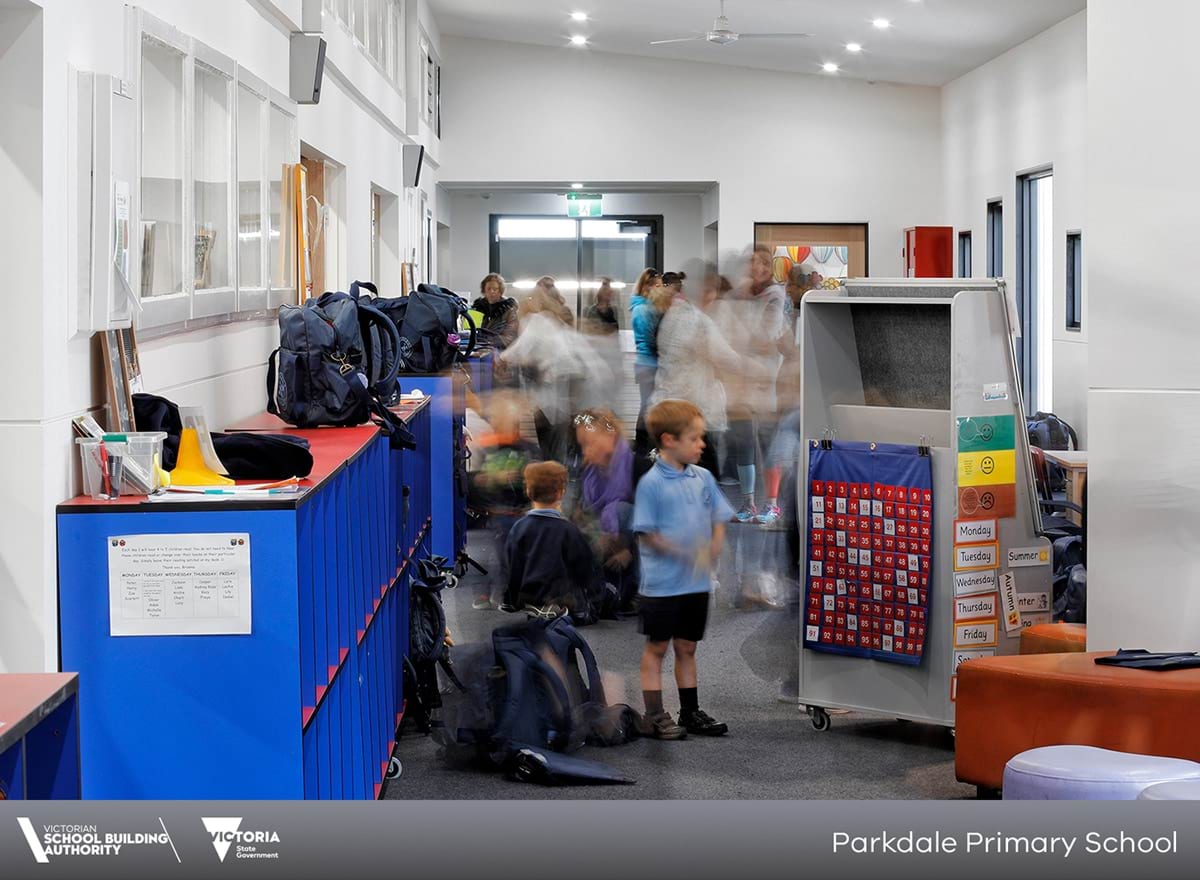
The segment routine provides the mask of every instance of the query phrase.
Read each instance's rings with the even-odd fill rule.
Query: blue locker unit
[[[78,675],[59,673],[0,673],[0,800],[78,799],[80,795],[80,775],[78,721]]]
[[[466,483],[456,478],[456,457],[465,456],[465,407],[464,384],[469,378],[465,371],[455,370],[442,374],[401,374],[401,386],[406,393],[416,390],[433,397],[430,419],[430,475],[432,483],[432,552],[454,562],[466,546]]]
[[[367,798],[378,796],[402,703],[400,659],[407,648],[408,586],[412,561],[427,550],[429,496],[415,485],[428,470],[428,405],[406,414],[421,448],[396,452],[374,426],[294,432],[309,438],[316,466],[302,494],[232,502],[96,502],[81,498],[58,507],[59,613],[62,669],[79,672],[84,798],[240,799]],[[107,541],[113,535],[218,533],[249,533],[253,624],[250,635],[110,636]]]

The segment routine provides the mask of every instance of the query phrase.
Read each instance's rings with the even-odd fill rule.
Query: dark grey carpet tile
[[[755,671],[781,670],[786,656],[786,615],[768,611],[737,611],[727,607],[739,576],[754,578],[754,559],[768,558],[784,536],[751,526],[730,528],[731,550],[720,569],[722,588],[698,653],[701,706],[731,726],[728,737],[674,742],[641,741],[610,749],[587,747],[577,754],[609,764],[637,781],[636,785],[550,788],[508,781],[502,775],[447,768],[430,740],[411,733],[396,748],[404,769],[401,777],[389,783],[383,795],[390,799],[631,799],[954,799],[974,796],[974,788],[954,781],[953,739],[948,729],[862,714],[835,715],[829,731],[817,733],[797,707],[777,702],[779,680],[767,681]],[[607,676],[609,693],[642,709],[637,673],[643,643],[633,620],[602,623],[582,630]],[[455,590],[444,592],[448,621],[458,644],[490,640],[491,629],[513,619],[497,611],[473,611],[471,604],[487,580],[473,571]],[[470,551],[485,567],[494,568],[491,537],[483,531],[471,533]],[[664,674],[666,704],[674,711],[678,705],[669,662]],[[746,560],[745,571],[738,573],[739,555]]]

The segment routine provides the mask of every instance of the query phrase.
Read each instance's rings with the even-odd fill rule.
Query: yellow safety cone
[[[177,486],[217,486],[234,485],[234,480],[216,473],[207,467],[200,448],[197,431],[193,428],[184,428],[182,431],[176,466],[171,473],[171,484]]]

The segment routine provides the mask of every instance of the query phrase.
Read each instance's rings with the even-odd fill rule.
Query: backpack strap
[[[399,331],[394,322],[367,301],[358,299],[358,312],[364,340],[370,339],[370,326],[375,326],[391,340],[392,361],[382,366],[383,374],[379,376],[369,376],[370,386],[373,389],[396,380],[400,367],[400,338]]]
[[[590,646],[574,626],[565,618],[558,618],[550,624],[549,628],[566,639],[569,645],[569,649],[575,651],[583,660],[587,674],[588,700],[603,708],[607,704],[602,681],[595,656]]]
[[[267,398],[267,411],[274,415],[279,415],[277,403],[277,362],[280,349],[276,348],[270,355],[268,361],[268,373],[266,382],[268,391]]]
[[[377,286],[373,282],[367,281],[359,281],[355,280],[350,287],[349,294],[357,299],[360,298],[359,290],[364,289],[370,292],[373,296],[378,297],[379,295]]]

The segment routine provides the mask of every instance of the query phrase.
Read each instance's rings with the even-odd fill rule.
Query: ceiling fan
[[[720,15],[714,20],[712,29],[702,35],[672,39],[651,41],[650,45],[656,45],[695,41],[706,41],[719,45],[726,45],[742,39],[793,38],[804,38],[813,36],[808,33],[740,33],[732,30],[729,26],[729,22],[725,14],[725,0],[720,0]]]

